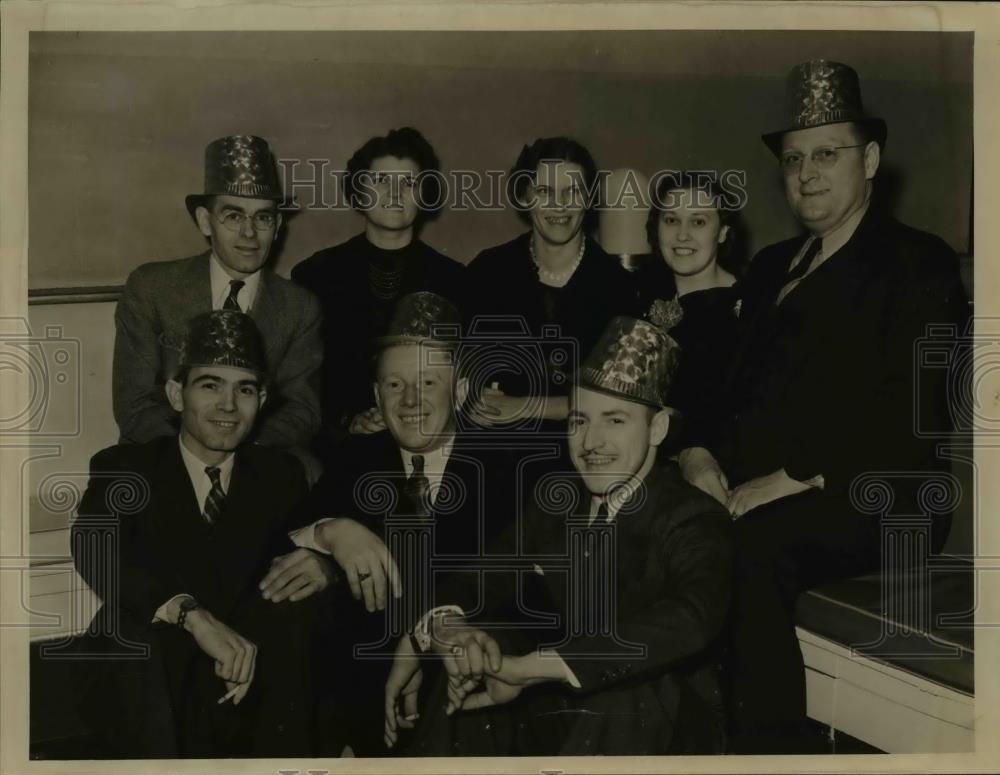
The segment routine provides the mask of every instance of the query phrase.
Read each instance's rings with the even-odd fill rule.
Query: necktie
[[[785,281],[777,300],[779,303],[806,274],[811,266],[817,254],[821,251],[822,245],[822,239],[818,238],[814,238],[798,263],[786,274]]]
[[[221,516],[225,501],[226,495],[221,484],[221,470],[217,467],[206,467],[205,471],[212,483],[212,487],[205,501],[203,515],[206,521],[210,524],[214,524]]]
[[[609,512],[606,500],[602,499],[594,516],[588,525],[592,527],[606,524],[609,516]],[[589,558],[596,549],[596,545],[597,535],[596,531],[591,530],[587,532],[584,556]]]
[[[241,280],[230,280],[230,291],[224,303],[223,308],[227,310],[242,311],[242,310],[238,302],[238,295],[245,282]]]
[[[412,505],[414,515],[426,517],[430,515],[429,481],[424,472],[424,465],[425,461],[423,455],[413,455],[411,459],[413,471],[405,483],[404,490]]]

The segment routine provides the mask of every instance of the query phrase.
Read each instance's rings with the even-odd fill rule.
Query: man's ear
[[[670,415],[668,409],[661,409],[653,415],[650,421],[650,438],[649,445],[655,447],[659,446],[666,438],[670,422]]]
[[[170,379],[165,382],[164,388],[168,401],[173,409],[178,412],[182,412],[184,407],[183,398],[183,385],[176,380]]]
[[[865,175],[867,181],[873,179],[880,164],[880,148],[877,142],[871,140],[867,145],[864,152],[864,157]]]
[[[205,237],[209,238],[212,236],[212,232],[209,220],[211,216],[208,210],[203,206],[198,206],[195,211],[195,219],[198,226],[199,230]]]
[[[468,396],[468,391],[469,389],[467,377],[460,377],[455,381],[454,396],[454,410],[457,412],[461,410]]]
[[[380,393],[377,382],[373,382],[372,386],[375,405],[381,413],[382,409]]]
[[[258,391],[258,410],[260,410],[264,405],[267,399],[268,394],[267,391],[267,387],[261,386]]]

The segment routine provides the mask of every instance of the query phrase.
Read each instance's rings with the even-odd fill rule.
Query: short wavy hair
[[[717,176],[706,177],[704,172],[681,171],[665,175],[658,180],[647,219],[646,228],[647,235],[652,254],[659,262],[664,260],[658,238],[659,221],[663,213],[668,209],[665,205],[667,192],[676,190],[705,192],[719,214],[721,225],[729,227],[726,238],[718,248],[717,263],[724,269],[738,278],[742,276],[744,263],[739,244],[741,240],[741,224],[738,211],[726,205],[726,194],[717,182]]]
[[[356,183],[359,175],[368,171],[376,159],[388,156],[413,160],[419,168],[420,173],[435,173],[420,176],[420,188],[417,199],[422,218],[429,218],[441,210],[441,190],[440,161],[433,147],[419,130],[409,126],[391,130],[384,136],[375,136],[366,141],[348,160],[344,185],[345,194],[352,207],[356,207],[359,193]]]
[[[508,201],[518,205],[518,212],[523,221],[530,222],[530,217],[519,204],[524,201],[524,194],[530,177],[543,161],[562,161],[576,164],[581,167],[588,196],[588,201],[584,221],[584,228],[589,230],[594,226],[596,218],[596,196],[597,166],[589,150],[576,140],[563,136],[536,139],[530,146],[524,146],[510,172],[508,180]]]

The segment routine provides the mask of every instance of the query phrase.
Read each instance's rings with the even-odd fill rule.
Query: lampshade
[[[636,169],[614,169],[603,181],[602,206],[599,211],[598,240],[606,252],[613,255],[639,255],[651,253],[646,233],[646,223],[649,210],[649,182],[647,177]]]

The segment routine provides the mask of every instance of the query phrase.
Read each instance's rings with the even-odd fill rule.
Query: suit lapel
[[[280,329],[280,322],[279,317],[281,312],[273,285],[273,277],[266,269],[262,269],[256,297],[249,313],[259,328],[266,349],[269,363],[274,361],[272,350],[278,340],[276,335]]]

